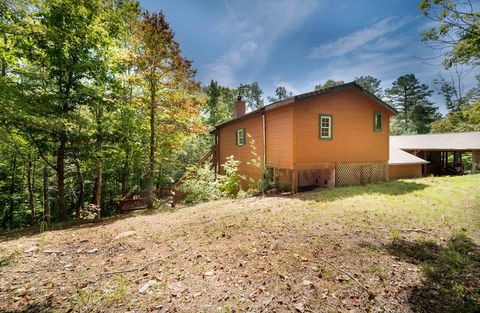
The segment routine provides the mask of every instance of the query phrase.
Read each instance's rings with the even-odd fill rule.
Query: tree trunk
[[[147,193],[147,208],[153,208],[153,186],[154,182],[155,162],[155,100],[154,102],[155,97],[155,93],[153,90],[151,95],[150,112],[150,141],[149,164],[148,176]]]
[[[46,218],[47,226],[50,227],[51,223],[51,212],[50,208],[49,189],[49,172],[47,163],[44,167],[43,174],[43,201],[44,217]]]
[[[130,149],[128,146],[125,150],[125,156],[122,174],[121,189],[121,191],[122,197],[126,196],[127,192],[128,194],[128,190],[129,170],[129,159]]]
[[[31,225],[34,225],[36,222],[36,215],[34,199],[33,187],[32,178],[32,171],[33,167],[32,156],[31,151],[28,155],[28,159],[27,178],[28,198],[29,200],[29,208],[31,212]]]
[[[101,206],[102,177],[103,171],[101,152],[102,149],[103,139],[102,121],[101,120],[103,116],[103,110],[99,109],[96,117],[97,121],[97,130],[96,149],[95,172],[95,180],[93,194],[93,200],[92,202],[100,208]]]
[[[1,70],[1,77],[5,77],[6,76],[7,68],[7,63],[5,58],[3,56],[1,62],[2,63]],[[6,35],[5,34],[3,38],[4,42],[4,45],[7,46],[8,42]]]
[[[60,220],[63,221],[67,219],[67,213],[65,199],[65,160],[66,144],[67,140],[65,135],[61,135],[60,144],[57,153],[57,166],[56,164],[57,172],[57,185],[58,183],[57,199],[60,217]]]
[[[76,160],[75,165],[77,170],[77,174],[79,182],[79,193],[76,204],[75,205],[75,213],[77,218],[80,218],[80,211],[85,198],[84,181],[83,174],[81,170],[80,164],[78,160]]]
[[[4,218],[4,225],[8,225],[8,228],[12,229],[13,225],[13,221],[14,203],[14,194],[16,190],[15,186],[16,176],[17,166],[17,162],[16,155],[14,155],[12,163],[11,176],[11,180],[9,194],[9,209],[7,213]]]

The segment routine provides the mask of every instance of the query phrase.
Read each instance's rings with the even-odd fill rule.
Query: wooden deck
[[[129,211],[145,209],[148,207],[147,195],[145,191],[140,192],[131,192],[129,193],[119,201],[119,212],[124,213]],[[155,196],[159,199],[168,198],[172,193],[171,188],[159,188],[154,191]]]
[[[147,195],[145,191],[139,192],[131,192],[129,193],[119,201],[119,212],[122,213],[131,211],[136,210],[146,209],[148,205],[147,199]],[[168,188],[160,188],[155,190],[154,193],[157,199],[166,199],[168,203],[169,199],[171,199],[170,203],[172,207],[177,203],[183,199],[183,194],[180,192],[178,190],[183,181],[188,177],[188,173],[185,173],[172,187]],[[208,153],[197,162],[198,167],[202,166],[209,161],[212,165],[212,166],[216,166],[216,146],[212,146]]]

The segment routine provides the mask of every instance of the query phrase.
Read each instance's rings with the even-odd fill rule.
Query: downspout
[[[219,130],[220,129],[216,128],[215,133],[215,171],[214,169],[215,175],[215,180],[217,179],[217,175],[219,175],[220,169],[220,159],[219,150],[220,148],[219,143],[220,139],[219,134]]]
[[[266,125],[265,112],[266,111],[262,110],[262,143],[263,149],[262,153],[263,155],[263,166],[265,170],[266,164]]]

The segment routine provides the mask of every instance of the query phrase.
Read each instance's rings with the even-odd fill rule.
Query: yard
[[[277,196],[218,201],[162,212],[144,212],[80,226],[62,227],[54,231],[39,233],[5,234],[0,240],[0,311],[12,312],[23,311],[39,312],[64,311],[142,312],[149,311],[182,312],[206,311],[211,312],[365,312],[478,312],[480,305],[480,175],[416,179],[363,186],[316,190],[291,196]]]

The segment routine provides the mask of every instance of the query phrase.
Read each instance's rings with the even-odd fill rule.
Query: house
[[[230,155],[240,162],[239,173],[247,178],[242,183],[242,188],[248,188],[249,181],[263,178],[265,174],[261,166],[279,172],[278,176],[274,176],[277,186],[294,191],[313,187],[354,185],[403,178],[421,177],[428,175],[462,174],[466,172],[477,173],[480,160],[480,132],[402,136],[389,136],[389,119],[398,112],[395,109],[357,84],[352,82],[291,97],[268,105],[252,112],[246,113],[246,105],[239,97],[235,104],[235,118],[217,126],[211,133],[215,135],[215,145],[210,152],[217,172],[223,173],[222,166]],[[461,155],[469,156],[471,169],[466,169]]]
[[[264,176],[264,171],[250,160],[256,159],[267,168],[276,170],[280,176],[275,177],[277,185],[296,191],[305,188],[327,186],[340,186],[389,180],[389,122],[391,117],[397,113],[395,109],[356,83],[352,82],[291,97],[268,105],[252,112],[245,113],[245,104],[239,97],[235,104],[235,118],[216,127],[212,132],[215,136],[214,158],[216,170],[222,174],[222,166],[230,155],[240,161],[239,172],[249,179],[242,182],[242,188],[248,188],[249,180],[258,180]]]

